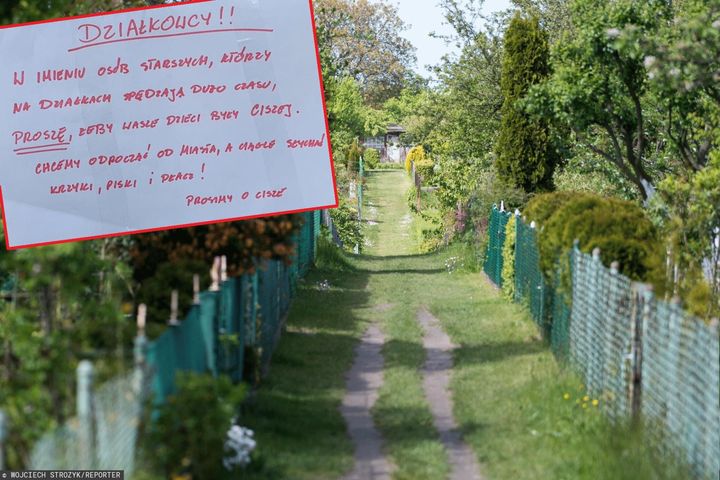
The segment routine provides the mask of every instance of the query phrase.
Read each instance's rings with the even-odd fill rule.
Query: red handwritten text
[[[271,50],[257,51],[248,51],[246,47],[244,47],[239,51],[234,51],[223,54],[221,61],[221,63],[237,63],[260,62],[269,62],[272,54]]]
[[[56,185],[50,187],[50,194],[53,195],[65,194],[74,193],[79,193],[92,192],[94,189],[93,183],[77,182],[76,183]]]
[[[180,87],[178,88],[150,89],[145,89],[124,93],[124,99],[127,103],[134,100],[140,102],[144,100],[159,99],[166,99],[172,103],[174,103],[177,99],[185,97],[184,88]]]
[[[63,160],[51,162],[38,163],[35,168],[36,175],[40,175],[49,173],[53,173],[61,171],[71,170],[80,168],[81,164],[80,160],[75,160],[69,159],[67,160]]]
[[[41,140],[48,141],[54,141],[60,143],[65,143],[66,139],[67,127],[61,127],[57,129],[37,131],[16,131],[11,135],[13,136],[15,145],[33,143]]]
[[[272,105],[265,105],[257,104],[252,107],[251,112],[251,116],[255,117],[260,116],[283,116],[288,118],[292,117],[292,104]]]
[[[186,206],[200,206],[207,205],[228,204],[233,202],[233,195],[206,196],[202,196],[188,195],[186,198]]]
[[[141,63],[140,66],[145,72],[150,71],[175,69],[180,68],[192,68],[204,66],[209,66],[209,57],[205,55],[201,55],[197,57],[190,57],[174,59],[161,59],[151,58]]]
[[[112,103],[112,94],[100,94],[98,95],[85,95],[54,100],[44,99],[39,101],[39,106],[42,110],[55,109],[61,109],[79,106],[98,104]]]
[[[81,127],[79,131],[79,136],[94,135],[99,135],[112,134],[114,126],[111,122],[110,124],[99,124],[93,125],[86,127]]]

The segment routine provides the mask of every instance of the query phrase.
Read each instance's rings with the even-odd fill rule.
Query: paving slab
[[[451,468],[450,480],[483,480],[479,463],[474,452],[464,440],[453,415],[453,401],[449,387],[453,365],[452,352],[456,347],[442,328],[440,322],[427,309],[422,308],[417,315],[418,320],[425,332],[423,342],[426,353],[426,359],[423,369],[423,388],[433,416],[435,427],[448,454],[448,458]]]

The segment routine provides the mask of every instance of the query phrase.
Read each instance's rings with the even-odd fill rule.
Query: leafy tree
[[[681,3],[682,8],[675,12],[675,20],[663,28],[658,36],[641,39],[643,47],[647,53],[644,59],[650,78],[650,86],[659,94],[660,106],[665,112],[665,129],[668,138],[688,171],[699,171],[707,165],[711,151],[716,148],[720,139],[720,90],[716,84],[720,72],[720,0],[692,0]]]
[[[646,2],[627,0],[604,2],[597,0],[575,0],[572,5],[575,29],[572,36],[566,36],[555,45],[552,66],[554,71],[549,80],[531,90],[528,103],[532,111],[555,120],[558,127],[573,134],[573,139],[613,165],[635,186],[642,199],[653,196],[655,180],[652,173],[663,165],[653,165],[651,142],[655,141],[656,151],[662,150],[662,140],[657,133],[658,118],[653,116],[652,99],[647,96],[647,74],[644,64],[645,57],[639,39],[655,36],[670,14],[670,9],[666,0],[653,0]]]
[[[7,451],[9,466],[20,469],[27,465],[32,445],[48,427],[64,421],[72,411],[74,369],[81,358],[94,358],[100,381],[122,366],[126,353],[131,352],[131,338],[134,332],[133,325],[122,313],[121,300],[127,296],[131,275],[126,265],[112,251],[114,240],[106,240],[40,248],[13,252],[0,252],[0,272],[9,272],[11,276],[0,297],[0,405],[10,417],[10,433]]]
[[[671,176],[660,183],[658,204],[664,219],[665,230],[669,241],[673,272],[668,281],[668,287],[686,301],[689,309],[698,316],[705,318],[720,316],[720,213],[720,152],[716,151],[711,152],[709,164],[703,169],[686,177],[680,176]]]
[[[573,19],[570,13],[570,3],[566,0],[512,0],[512,3],[526,16],[538,18],[541,28],[547,32],[550,44],[554,44],[561,40],[562,36],[573,30]]]
[[[433,128],[422,142],[432,147],[433,153],[443,157],[462,157],[477,165],[477,172],[486,167],[489,162],[488,156],[496,142],[502,103],[500,84],[503,39],[502,34],[505,24],[505,17],[502,13],[489,18],[483,18],[480,9],[482,2],[461,4],[456,0],[442,0],[441,5],[445,12],[446,21],[454,30],[453,34],[441,38],[461,51],[459,55],[451,54],[444,56],[440,64],[434,70],[441,86],[430,97],[434,111],[427,116]]]
[[[500,131],[497,146],[497,159],[495,165],[501,180],[530,192],[552,189],[553,173],[558,160],[552,141],[548,124],[544,119],[530,116],[518,104],[531,86],[539,83],[549,75],[548,58],[549,53],[547,35],[540,27],[537,18],[524,18],[518,13],[513,18],[505,34],[505,50],[502,68],[501,86],[504,99],[502,109]]]
[[[324,48],[327,54],[326,58],[341,77],[349,76],[357,80],[361,86],[365,99],[375,106],[380,106],[385,100],[399,94],[408,79],[412,77],[411,68],[416,61],[413,45],[401,35],[407,27],[400,18],[396,7],[382,1],[372,2],[368,0],[316,0],[316,18],[318,27],[323,33]]]

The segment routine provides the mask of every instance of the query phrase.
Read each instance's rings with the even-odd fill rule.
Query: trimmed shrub
[[[435,163],[431,159],[426,157],[419,160],[415,162],[416,172],[420,175],[424,182],[430,182],[433,176]]]
[[[564,191],[560,192],[546,193],[534,196],[527,204],[522,213],[529,223],[533,221],[541,228],[546,224],[548,219],[562,206],[569,201],[580,198],[584,194],[577,192],[569,192]]]
[[[419,145],[412,148],[408,153],[405,160],[405,168],[408,173],[412,173],[412,163],[415,163],[417,165],[418,162],[426,157],[425,151],[422,145]]]
[[[503,260],[502,279],[502,290],[505,298],[512,301],[514,299],[515,275],[515,252],[516,230],[516,225],[517,217],[513,214],[507,223],[505,231],[505,240],[502,253]]]
[[[596,248],[600,249],[602,262],[608,266],[615,261],[619,262],[620,272],[634,280],[645,281],[653,281],[663,262],[663,249],[656,230],[641,207],[630,202],[613,198],[604,198],[590,194],[578,194],[575,198],[562,203],[554,214],[550,215],[545,224],[541,226],[539,241],[541,268],[549,277],[553,277],[557,261],[565,259],[576,238],[579,242],[579,247],[583,252],[590,253]]]
[[[380,154],[377,149],[371,148],[367,148],[364,152],[364,160],[366,169],[377,169],[380,164]]]

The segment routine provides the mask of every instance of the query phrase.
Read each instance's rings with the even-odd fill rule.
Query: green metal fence
[[[541,329],[544,335],[549,341],[555,353],[562,357],[568,353],[569,343],[569,326],[570,310],[566,296],[561,291],[558,285],[549,285],[540,267],[540,258],[537,240],[537,230],[533,224],[528,225],[519,218],[516,222],[515,267],[515,301],[519,303],[526,303],[534,320]]]
[[[148,362],[155,373],[153,391],[157,403],[162,403],[167,395],[174,391],[174,380],[178,371],[206,372],[215,375],[226,374],[236,381],[242,380],[245,348],[256,348],[261,355],[262,369],[266,368],[278,339],[284,318],[288,312],[297,280],[305,276],[315,261],[320,212],[308,212],[303,214],[305,222],[297,237],[297,252],[292,265],[288,266],[278,260],[260,262],[257,273],[227,280],[221,284],[218,291],[203,292],[198,305],[193,306],[186,319],[177,326],[172,327],[148,346]]]
[[[710,325],[686,313],[678,306],[655,298],[648,286],[631,281],[619,273],[617,263],[608,268],[601,264],[599,250],[590,255],[583,253],[575,246],[571,249],[569,261],[572,289],[571,294],[548,284],[540,269],[536,228],[518,219],[515,249],[515,301],[528,305],[530,313],[549,341],[556,355],[570,363],[582,376],[590,394],[600,399],[602,409],[611,420],[619,422],[641,417],[661,429],[663,446],[686,460],[693,468],[697,478],[717,479],[720,475],[720,344],[717,324]],[[497,285],[497,253],[502,251],[504,237],[494,232],[491,227],[485,271]],[[502,212],[492,209],[490,225],[500,225]]]
[[[289,311],[297,280],[306,275],[315,261],[317,240],[320,232],[320,211],[303,213],[305,223],[296,238],[297,246],[293,264],[289,266],[279,261],[261,261],[257,273],[222,281],[215,290],[201,293],[183,321],[170,327],[159,337],[148,344],[142,336],[137,338],[135,370],[93,389],[91,366],[78,372],[78,416],[59,428],[47,433],[34,447],[29,466],[34,469],[125,469],[125,478],[131,478],[134,466],[138,430],[147,396],[152,394],[154,407],[159,407],[175,390],[175,379],[178,372],[192,372],[228,375],[236,382],[243,380],[245,349],[252,348],[259,352],[261,371],[265,371],[280,335],[284,319]]]
[[[484,266],[484,271],[497,286],[502,287],[502,275],[503,257],[502,252],[505,236],[505,231],[507,223],[512,214],[498,210],[496,206],[493,206],[488,227],[488,236],[490,240],[488,244]]]

